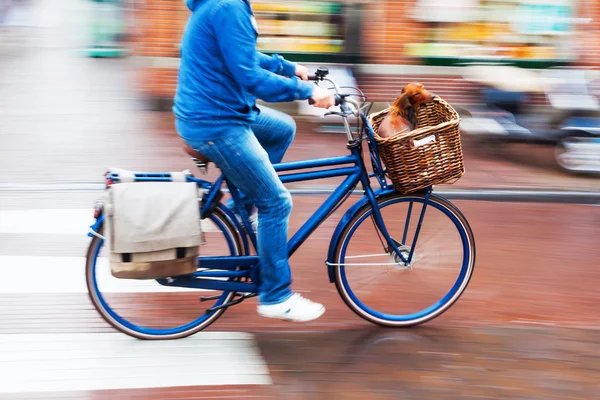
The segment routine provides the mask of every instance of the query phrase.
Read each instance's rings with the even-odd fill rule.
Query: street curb
[[[600,206],[600,191],[539,189],[533,188],[460,188],[456,189],[444,188],[435,188],[434,193],[452,200],[487,201],[491,202],[548,203],[587,205]],[[89,183],[55,184],[0,184],[0,192],[69,192],[102,191],[105,187],[104,183],[89,182]],[[303,187],[290,187],[289,190],[292,195],[308,196],[327,195],[333,193],[337,186],[305,186]],[[355,190],[352,195],[363,196],[363,190]],[[227,193],[226,189],[222,190]]]
[[[591,205],[600,206],[600,192],[596,191],[558,190],[536,189],[435,189],[435,193],[452,200],[471,200],[497,202],[517,202],[522,203],[526,202],[537,203],[550,203],[586,205]]]
[[[526,189],[452,189],[436,188],[433,193],[451,200],[480,201],[495,202],[534,203],[548,203],[582,205],[591,205],[600,206],[600,192],[569,190]],[[327,187],[323,188],[289,188],[290,192],[294,195],[304,195],[308,196],[321,195],[327,195],[332,193],[336,187]],[[352,195],[361,196],[364,194],[362,190],[355,190]]]

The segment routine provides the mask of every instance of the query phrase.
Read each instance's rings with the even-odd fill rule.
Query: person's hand
[[[305,81],[307,81],[309,72],[307,68],[306,67],[299,64],[296,64],[295,75],[296,76]]]
[[[313,101],[313,107],[323,108],[327,109],[328,108],[335,105],[335,99],[333,93],[325,89],[324,89],[317,85],[315,85],[311,98]]]

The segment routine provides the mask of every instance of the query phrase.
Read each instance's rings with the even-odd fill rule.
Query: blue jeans
[[[176,127],[181,137],[193,148],[207,157],[218,166],[232,183],[244,194],[247,204],[256,206],[258,213],[257,247],[260,260],[260,278],[258,285],[260,303],[265,305],[281,303],[291,297],[291,272],[288,260],[287,240],[289,215],[292,209],[292,200],[289,192],[282,183],[272,165],[281,161],[294,136],[296,126],[294,120],[287,115],[265,107],[259,107],[261,111],[253,125],[233,124],[208,125],[177,120]]]
[[[260,112],[255,121],[250,127],[261,145],[267,153],[269,160],[272,164],[280,163],[294,138],[296,127],[294,119],[288,115],[270,108],[258,105]],[[249,197],[240,189],[242,203],[249,216],[252,212],[254,207],[254,201]],[[238,212],[236,204],[231,198],[226,204],[234,213]],[[239,189],[241,187],[236,184]]]

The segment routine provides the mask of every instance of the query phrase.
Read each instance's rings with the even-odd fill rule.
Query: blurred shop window
[[[417,0],[414,17],[419,20],[426,22],[465,22],[472,21],[477,19],[477,14],[480,4],[479,0]]]
[[[574,1],[564,0],[418,0],[412,14],[413,18],[427,24],[425,40],[413,42],[407,46],[408,55],[419,58],[451,63],[486,61],[534,61],[540,63],[539,67],[546,63],[574,61],[575,47],[572,42],[576,10]]]
[[[349,33],[348,24],[354,4],[344,1],[312,1],[308,0],[296,1],[252,0],[252,6],[257,22],[259,35],[258,42],[259,50],[269,53],[285,54],[290,59],[306,61],[321,61],[325,55],[331,61],[339,61],[348,56],[348,43],[356,40],[355,33]]]

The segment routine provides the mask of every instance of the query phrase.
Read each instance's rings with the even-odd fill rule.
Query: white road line
[[[92,209],[32,209],[30,210],[8,210],[0,211],[0,234],[43,234],[66,235],[85,235],[89,232],[89,227],[94,222]],[[213,232],[217,229],[211,221],[207,220],[202,220],[202,229],[206,232]]]
[[[0,362],[2,377],[0,381],[0,393],[11,393],[102,390],[217,385],[265,385],[272,384],[267,366],[258,349],[251,334],[228,332],[201,332],[189,338],[173,341],[140,341],[119,333],[91,334],[30,334],[0,335]]]
[[[0,233],[21,234],[44,234],[83,235],[87,234],[90,225],[94,222],[92,209],[33,209],[31,210],[12,210],[0,211]]]
[[[87,288],[85,280],[85,257],[79,257],[13,256],[0,256],[0,294],[35,293],[87,293]],[[99,258],[97,266],[98,270],[98,285],[102,293],[129,293],[152,292],[197,291],[197,289],[171,288],[164,287],[152,280],[134,280],[113,278],[110,273],[108,260],[104,258]]]

